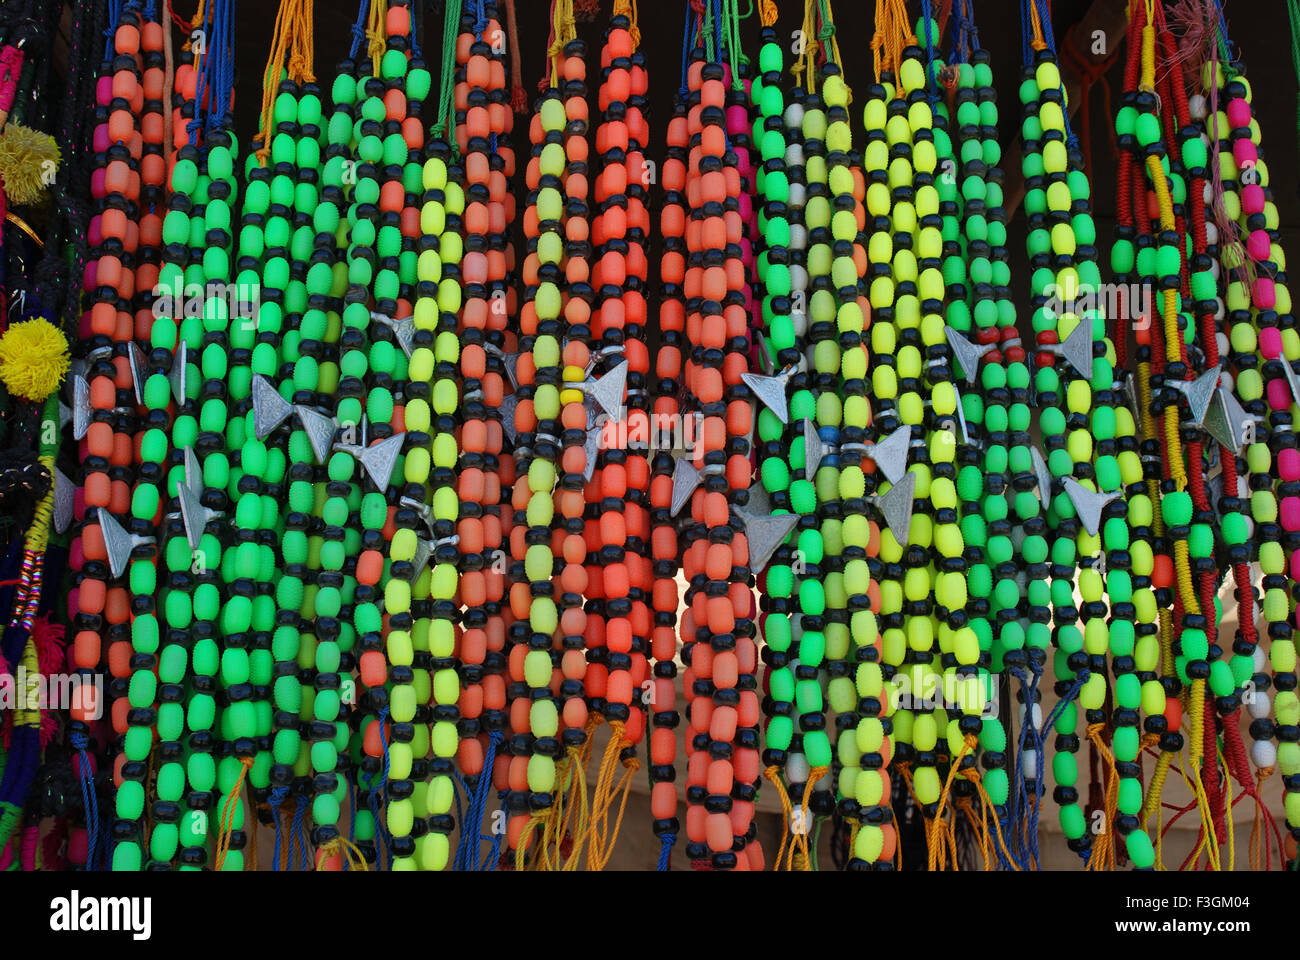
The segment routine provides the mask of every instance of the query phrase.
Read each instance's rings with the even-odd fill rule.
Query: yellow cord
[[[322,845],[319,849],[318,864],[340,853],[345,857],[351,871],[368,872],[368,866],[360,849],[349,839],[340,835]]]

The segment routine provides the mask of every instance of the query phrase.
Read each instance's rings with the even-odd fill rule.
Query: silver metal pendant
[[[674,468],[672,478],[672,493],[670,505],[670,515],[676,516],[688,500],[701,481],[702,474],[687,458],[678,458],[674,463]]]
[[[750,388],[764,405],[775,414],[781,423],[788,424],[789,414],[786,392],[789,381],[795,372],[795,367],[790,367],[775,375],[771,376],[747,372],[741,374],[742,381]]]
[[[293,413],[294,407],[283,398],[267,378],[259,374],[255,374],[252,379],[251,394],[255,437],[260,440],[264,439],[268,436]]]
[[[305,406],[300,405],[295,408],[313,451],[317,464],[324,464],[331,451],[339,422],[333,417],[327,417]]]
[[[897,485],[906,473],[912,431],[909,425],[903,424],[882,441],[878,443],[866,445],[868,454],[892,485]]]
[[[1089,490],[1072,477],[1065,477],[1064,488],[1089,535],[1096,536],[1100,529],[1103,510],[1107,504],[1122,497],[1122,491],[1113,491],[1108,493],[1094,492]]]

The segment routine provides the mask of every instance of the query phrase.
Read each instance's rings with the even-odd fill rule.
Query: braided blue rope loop
[[[684,98],[688,92],[688,70],[690,58],[691,42],[695,31],[694,22],[694,12],[688,0],[686,7],[686,18],[683,33],[683,43],[681,69],[680,93]]]
[[[416,3],[412,3],[408,5],[409,27],[409,33],[412,58],[417,59],[421,57],[421,54],[418,40],[417,21],[415,14]]]
[[[369,0],[360,0],[357,20],[350,29],[352,43],[350,48],[349,59],[355,60],[362,44],[366,39],[365,33],[366,19],[369,9]]]
[[[973,18],[973,0],[956,0],[951,11],[950,22],[953,35],[952,57],[954,62],[966,63],[973,52],[980,49],[978,30]]]
[[[672,850],[677,838],[675,833],[667,832],[661,835],[661,848],[658,860],[657,870],[661,872],[668,872]]]
[[[308,839],[305,824],[305,816],[307,808],[307,804],[301,802],[296,806],[293,824],[293,835],[290,842],[290,856],[292,852],[295,838],[299,847],[300,863],[300,870],[307,872],[310,866],[310,857],[308,849]]]
[[[106,39],[105,50],[105,60],[111,61],[114,54],[114,40],[117,26],[121,17],[122,9],[122,0],[108,0],[108,8],[107,25],[103,33]]]
[[[926,62],[926,68],[928,96],[932,109],[938,102],[935,71],[935,42],[936,38],[933,33],[933,27],[931,0],[921,0],[921,20],[924,30],[924,37],[927,55]]]
[[[491,849],[490,857],[480,867],[480,871],[494,871],[497,867],[500,858],[503,834],[493,830],[489,838]],[[499,795],[500,803],[500,808],[502,815],[502,823],[505,819],[506,813],[505,792]]]
[[[466,785],[466,793],[470,796],[469,805],[462,823],[460,839],[455,860],[455,869],[473,871],[485,869],[480,861],[481,842],[485,839],[499,843],[494,832],[485,836],[481,831],[491,784],[492,770],[497,749],[503,738],[501,731],[492,731],[484,757],[483,768],[472,791]]]
[[[269,797],[269,802],[275,833],[275,842],[273,851],[272,864],[273,871],[281,871],[280,854],[280,849],[282,841],[282,828],[280,814],[281,809],[285,800],[288,796],[290,789],[286,784],[272,788]]]
[[[76,730],[70,736],[71,744],[78,754],[79,759],[80,783],[83,800],[83,813],[87,834],[86,870],[93,870],[99,829],[99,817],[98,804],[90,758],[88,754],[88,740],[85,734]]]
[[[382,846],[383,856],[381,863],[391,870],[392,857],[387,830],[381,818],[380,807],[380,791],[387,785],[390,766],[389,746],[384,731],[384,724],[388,716],[388,707],[386,706],[379,710],[376,721],[379,725],[379,732],[383,753],[383,769],[377,780],[372,778],[368,785],[368,806],[375,824],[376,837]]]

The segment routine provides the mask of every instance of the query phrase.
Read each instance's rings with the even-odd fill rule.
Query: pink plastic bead
[[[1235,98],[1228,102],[1226,112],[1230,125],[1234,128],[1250,127],[1252,113],[1250,105],[1244,98]]]
[[[1266,198],[1263,188],[1258,184],[1250,184],[1243,187],[1241,194],[1241,201],[1243,212],[1249,215],[1263,212],[1266,202]]]
[[[1259,309],[1272,310],[1276,305],[1276,292],[1274,281],[1270,278],[1261,276],[1256,278],[1252,290],[1252,299],[1255,306]]]
[[[1292,399],[1288,385],[1282,380],[1272,380],[1267,387],[1267,397],[1271,410],[1285,410],[1289,408]]]
[[[1256,145],[1250,140],[1242,138],[1237,140],[1233,144],[1234,161],[1239,168],[1245,168],[1256,163],[1258,157]]]
[[[1260,351],[1266,359],[1275,359],[1281,354],[1282,346],[1280,331],[1275,327],[1267,327],[1259,332],[1259,341]]]
[[[112,74],[106,74],[98,78],[96,86],[96,100],[98,105],[103,106],[107,106],[112,100]]]
[[[1280,502],[1280,517],[1283,527],[1289,531],[1300,529],[1300,498],[1294,497],[1287,497]]]
[[[1247,241],[1248,253],[1253,260],[1269,260],[1271,248],[1270,239],[1266,231],[1258,230],[1250,234]]]
[[[1289,482],[1300,479],[1300,450],[1285,448],[1279,452],[1278,461],[1279,476],[1285,481]]]

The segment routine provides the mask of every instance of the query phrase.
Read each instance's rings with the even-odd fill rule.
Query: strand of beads
[[[688,214],[687,182],[688,132],[684,89],[674,95],[674,111],[665,134],[665,153],[660,172],[664,191],[658,226],[663,245],[659,273],[659,339],[656,350],[650,439],[654,447],[650,481],[651,545],[653,564],[652,610],[654,626],[651,641],[654,680],[649,751],[653,829],[662,846],[658,867],[665,871],[680,828],[676,779],[677,728],[682,720],[676,699],[677,617],[681,597],[677,578],[680,567],[678,526],[674,514],[677,469],[671,452],[675,445],[674,426],[679,424],[684,447],[689,424],[695,441],[694,421],[685,412],[682,380],[685,320],[686,233]]]
[[[873,373],[873,390],[880,405],[873,412],[877,452],[881,443],[905,428],[917,453],[932,445],[926,431],[929,379],[923,380],[924,348],[943,328],[923,319],[921,312],[918,227],[929,237],[939,235],[938,198],[932,182],[937,162],[922,54],[900,11],[894,8],[877,21],[878,32],[894,32],[900,38],[901,62],[883,64],[867,103],[867,211],[873,222],[868,259],[871,264],[872,354],[878,364]],[[929,500],[931,473],[923,462],[905,473],[906,457],[889,466],[894,478],[887,494],[898,509],[886,511],[878,455],[875,494],[886,523],[881,532],[881,600],[882,656],[896,685],[887,694],[906,694],[893,718],[893,733],[903,775],[932,830],[945,793],[939,777],[937,748],[942,712],[925,712],[925,706],[940,677],[933,664],[935,632],[932,614],[928,523],[913,513]],[[930,849],[937,856],[938,841]]]
[[[751,97],[759,112],[753,135],[762,162],[757,176],[763,244],[757,259],[757,280],[764,292],[762,308],[766,337],[760,347],[782,370],[797,366],[804,357],[792,317],[791,272],[789,261],[790,223],[787,206],[792,191],[784,169],[787,152],[781,80],[783,52],[771,25],[763,26],[757,72],[751,83]],[[762,660],[766,664],[764,710],[767,717],[763,757],[764,774],[783,795],[783,809],[788,803],[779,775],[790,776],[790,760],[796,753],[794,663],[799,651],[793,636],[795,546],[780,544],[760,580],[763,646]],[[774,508],[790,511],[796,478],[789,460],[797,459],[793,444],[803,445],[802,435],[782,423],[781,412],[803,429],[798,414],[814,415],[805,374],[795,372],[781,398],[787,411],[760,408],[757,427],[758,437],[759,480]],[[808,835],[802,809],[782,831],[794,830],[798,844]],[[798,554],[803,563],[819,564],[818,544],[808,543],[808,555]],[[775,866],[780,870],[785,856],[785,843],[777,851]]]
[[[81,298],[89,305],[80,315],[80,374],[74,376],[74,439],[80,442],[82,527],[73,542],[72,563],[81,576],[70,596],[77,636],[72,651],[75,666],[86,681],[100,670],[101,659],[107,668],[106,700],[113,739],[103,745],[109,755],[120,749],[126,732],[127,685],[131,670],[130,616],[125,587],[119,582],[129,561],[130,546],[122,544],[129,536],[112,514],[130,513],[134,474],[133,451],[138,397],[130,398],[134,323],[130,309],[139,243],[140,164],[143,140],[139,128],[143,102],[138,55],[139,6],[132,3],[111,26],[96,88],[95,164],[89,191],[97,207],[95,243],[81,278]],[[101,765],[93,760],[95,715],[80,709],[69,725],[69,743],[77,753],[76,772],[84,794],[98,794]],[[98,870],[110,844],[99,823],[97,800],[83,811],[87,843],[85,868]],[[143,530],[146,520],[136,523],[133,515],[127,522],[132,530]],[[128,806],[134,808],[135,788],[127,787]]]
[[[381,197],[380,257],[383,271],[376,279],[375,312],[396,322],[375,327],[372,313],[370,360],[376,374],[365,407],[373,444],[362,453],[376,466],[365,468],[377,493],[367,493],[362,511],[378,515],[381,499],[385,505],[382,538],[389,539],[386,559],[380,537],[364,543],[358,566],[359,600],[362,587],[380,586],[388,634],[380,637],[388,667],[387,704],[376,702],[381,716],[387,705],[389,734],[380,729],[380,750],[363,760],[363,767],[381,764],[387,800],[386,823],[392,855],[391,870],[415,871],[419,842],[431,824],[424,789],[429,749],[429,673],[416,658],[415,615],[428,599],[429,582],[419,580],[415,563],[420,529],[434,524],[425,508],[431,449],[427,433],[408,430],[406,413],[413,397],[405,334],[409,329],[414,347],[413,312],[419,284],[441,280],[440,264],[421,250],[424,135],[420,114],[431,88],[431,78],[422,58],[410,4],[396,3],[386,11],[388,49],[384,56],[386,127],[392,148],[394,177]],[[437,589],[449,599],[455,592],[445,577]],[[437,825],[445,832],[452,828],[446,811]],[[366,637],[361,637],[364,659],[379,648],[365,649]],[[389,468],[389,451],[402,451]],[[415,502],[409,513],[401,508]],[[366,742],[368,755],[375,744]]]
[[[965,752],[971,762],[952,784],[953,817],[962,814],[975,832],[985,870],[1004,859],[1000,846],[990,841],[989,817],[1000,822],[1005,813],[987,799],[976,767],[983,758],[976,753],[987,743],[996,755],[1006,744],[999,719],[985,715],[991,699],[992,681],[986,651],[992,640],[986,618],[971,615],[970,603],[979,575],[971,570],[982,543],[965,522],[982,487],[977,461],[983,438],[978,429],[972,432],[965,412],[968,407],[979,417],[978,398],[957,398],[962,407],[956,422],[947,417],[946,437],[936,433],[934,455],[940,500],[935,505],[935,532],[932,550],[935,572],[935,613],[939,623],[943,676],[941,693],[947,713],[951,756],[961,756],[967,733],[978,740]],[[981,221],[964,222],[967,211],[957,187],[957,160],[954,143],[956,118],[940,93],[952,76],[936,49],[939,29],[926,2],[915,31],[925,50],[927,95],[931,108],[938,175],[934,181],[940,225],[937,252],[933,233],[923,233],[921,251],[927,271],[938,267],[944,288],[941,305],[946,329],[957,319],[969,328],[967,273],[958,240],[965,225],[979,238]],[[929,365],[928,379],[953,379],[955,354],[945,328],[945,340]],[[937,313],[935,303],[922,306]],[[982,207],[976,206],[975,217],[982,216]]]
[[[588,504],[586,527],[589,597],[588,634],[603,625],[603,637],[589,647],[588,679],[607,669],[601,715],[624,726],[620,759],[630,761],[645,732],[646,713],[641,693],[648,672],[646,657],[651,622],[644,598],[650,587],[650,573],[641,548],[649,541],[649,518],[640,492],[649,486],[649,465],[640,447],[649,423],[644,417],[645,377],[650,359],[636,333],[644,331],[645,305],[642,286],[648,273],[643,244],[648,225],[641,179],[643,145],[648,142],[648,127],[642,113],[646,74],[635,71],[632,21],[622,12],[611,21],[602,52],[601,121],[595,137],[602,164],[594,184],[599,211],[592,225],[596,247],[591,278],[597,306],[593,316],[593,336],[599,336],[597,366],[621,363],[620,354],[627,358],[628,405],[614,424],[626,424],[627,445],[603,435],[587,495]],[[595,867],[612,852],[615,837],[612,833],[592,853]]]
[[[962,210],[955,248],[948,248],[944,271],[961,279],[946,312],[946,324],[966,339],[973,333],[982,355],[978,370],[966,371],[955,354],[956,368],[978,387],[962,394],[963,414],[973,441],[963,452],[957,485],[963,502],[962,533],[968,547],[970,596],[966,608],[980,643],[981,678],[990,693],[1005,669],[1020,677],[1020,695],[1028,694],[1024,630],[1021,620],[1024,591],[1025,543],[1041,545],[1030,532],[1040,513],[1029,446],[1028,371],[1015,327],[1015,308],[1011,298],[1000,150],[996,137],[998,114],[989,53],[979,47],[970,1],[954,9],[955,111],[951,128],[956,165],[951,184],[942,176],[938,187],[955,186]],[[999,717],[988,713],[981,724],[981,782],[993,805],[1000,830],[1015,819],[1019,794],[1013,800],[1007,770],[1007,733]],[[1000,867],[1029,865],[1012,836],[1010,849],[994,848]]]
[[[285,449],[260,431],[253,405],[254,377],[278,379],[281,342],[287,314],[302,314],[306,292],[301,273],[294,277],[299,256],[315,236],[306,224],[307,210],[316,209],[317,196],[298,161],[319,157],[320,124],[311,124],[311,107],[302,112],[313,132],[305,135],[299,120],[302,75],[284,76],[284,50],[273,50],[264,81],[272,86],[272,109],[245,164],[246,186],[236,262],[238,307],[228,329],[231,347],[228,374],[232,414],[225,431],[227,449],[236,452],[225,494],[234,505],[234,548],[226,553],[229,592],[222,616],[228,639],[220,673],[229,708],[223,712],[223,739],[230,741],[236,765],[246,758],[252,763],[246,774],[255,805],[268,797],[274,758],[270,749],[274,730],[272,688],[275,678],[274,631],[279,611],[275,591],[280,493],[287,479]],[[208,506],[193,500],[188,489],[180,491],[189,535],[198,538],[211,515]],[[291,7],[281,8],[280,24],[292,16]],[[302,198],[297,197],[300,176],[307,181]],[[309,136],[317,150],[299,146]],[[295,746],[290,763],[299,757]]]
[[[1161,512],[1173,552],[1173,574],[1176,585],[1173,628],[1176,641],[1173,647],[1175,673],[1188,692],[1184,705],[1190,712],[1190,749],[1198,811],[1206,833],[1211,863],[1219,862],[1215,842],[1208,837],[1222,817],[1218,764],[1212,737],[1208,765],[1201,769],[1206,719],[1205,689],[1217,645],[1211,646],[1210,637],[1217,639],[1213,561],[1205,562],[1213,548],[1210,526],[1195,521],[1194,492],[1204,508],[1209,508],[1202,487],[1201,439],[1196,428],[1180,432],[1179,397],[1169,387],[1194,376],[1187,348],[1197,329],[1183,309],[1182,293],[1188,243],[1181,205],[1187,194],[1181,161],[1176,154],[1166,159],[1165,130],[1155,112],[1155,36],[1158,26],[1153,3],[1140,12],[1142,59],[1139,90],[1151,92],[1137,100],[1139,114],[1135,126],[1138,156],[1149,186],[1154,256],[1148,256],[1146,269],[1152,277],[1160,303],[1152,310],[1162,321],[1153,326],[1163,338],[1154,372],[1163,376],[1165,390],[1154,405],[1154,412],[1164,420],[1165,457]],[[1186,117],[1186,98],[1180,84],[1172,97],[1166,85],[1158,93],[1173,105],[1164,122],[1172,127],[1178,107]],[[1185,468],[1181,439],[1190,447]]]
[[[1211,402],[1224,413],[1222,427],[1208,430],[1222,469],[1222,483],[1217,495],[1212,490],[1205,492],[1205,517],[1219,516],[1226,567],[1230,567],[1237,606],[1237,623],[1230,666],[1234,688],[1222,727],[1226,767],[1258,805],[1262,801],[1241,736],[1239,707],[1244,699],[1251,717],[1268,715],[1270,697],[1262,691],[1262,705],[1246,694],[1265,657],[1259,646],[1251,571],[1250,521],[1241,483],[1245,468],[1243,455],[1256,425],[1254,415],[1263,413],[1254,333],[1248,318],[1243,326],[1229,322],[1223,298],[1226,288],[1220,262],[1219,232],[1216,223],[1209,141],[1205,126],[1207,100],[1202,93],[1192,92],[1180,117],[1179,155],[1192,181],[1188,194],[1188,228],[1194,246],[1189,266],[1188,290],[1200,322],[1200,332],[1208,367],[1225,360],[1221,386]],[[1165,31],[1159,34],[1168,59],[1178,53],[1172,33]],[[1252,845],[1251,866],[1264,867],[1256,855],[1257,847]],[[1260,675],[1266,688],[1267,674]],[[1249,354],[1238,348],[1246,344]]]
[[[421,171],[422,196],[417,295],[414,305],[410,377],[405,411],[407,477],[419,477],[432,514],[432,544],[418,536],[394,540],[395,561],[410,563],[416,588],[415,619],[411,633],[417,695],[422,691],[422,675],[427,676],[432,700],[427,781],[420,804],[427,819],[428,830],[416,839],[416,863],[421,870],[444,870],[451,858],[450,834],[456,825],[450,817],[456,789],[460,683],[456,653],[457,588],[459,557],[455,532],[461,508],[456,494],[458,445],[456,436],[460,348],[456,330],[461,298],[462,225],[465,206],[464,169],[456,160],[445,133],[450,120],[455,45],[460,12],[450,3],[445,11],[438,116]],[[459,826],[478,843],[479,820],[469,817]]]
[[[558,434],[562,312],[565,139],[566,116],[560,92],[552,82],[539,101],[530,128],[533,152],[527,170],[529,192],[523,227],[531,249],[523,264],[524,300],[520,313],[520,358],[514,417],[516,479],[513,508],[524,513],[528,527],[514,529],[511,539],[513,566],[524,574],[511,589],[511,605],[517,618],[509,638],[511,754],[507,806],[511,813],[509,846],[518,853],[520,867],[532,841],[544,848],[548,838],[535,835],[543,812],[534,810],[530,802],[530,768],[550,763],[550,777],[555,778],[554,757],[539,754],[535,766],[530,760],[533,737],[557,738],[560,723],[549,689],[552,674],[551,651],[559,607],[554,597],[552,535],[556,465],[562,455]],[[550,801],[554,783],[542,788],[540,777],[533,780]]]
[[[150,331],[150,376],[145,385],[150,429],[141,448],[142,475],[150,474],[153,463],[163,472],[159,477],[159,495],[164,519],[160,531],[169,537],[158,554],[167,569],[159,596],[162,630],[158,657],[157,730],[155,794],[150,807],[149,870],[170,870],[184,836],[188,848],[193,837],[193,822],[181,805],[186,785],[186,759],[183,742],[188,688],[193,554],[186,540],[173,532],[183,528],[173,513],[179,476],[172,478],[179,461],[171,438],[193,439],[193,416],[187,413],[187,348],[179,335],[185,307],[184,289],[200,268],[204,242],[202,196],[197,193],[199,151],[189,145],[183,113],[193,115],[194,73],[191,53],[182,52],[175,76],[173,130],[179,143],[170,171],[169,209],[162,223],[163,260],[157,284],[162,292]]]
[[[460,598],[466,607],[459,647],[462,682],[459,767],[475,788],[474,810],[484,811],[497,751],[507,726],[504,668],[505,626],[501,608],[505,577],[498,560],[502,544],[501,487],[507,483],[503,467],[500,401],[505,392],[501,365],[486,347],[501,348],[514,294],[507,283],[508,248],[504,231],[514,219],[514,199],[506,187],[514,172],[514,155],[504,137],[510,118],[502,53],[484,31],[498,28],[495,3],[472,0],[466,7],[456,48],[457,72],[453,98],[457,149],[465,161],[464,257],[462,262],[463,302],[459,324],[462,422],[457,493],[461,508],[457,531],[461,558]],[[463,834],[475,852],[470,865],[477,865],[477,831],[473,825]],[[504,775],[507,763],[495,764]]]
[[[117,772],[112,869],[132,871],[143,867],[146,838],[143,824],[148,788],[148,761],[153,745],[153,727],[158,717],[155,705],[160,628],[155,612],[157,554],[142,558],[133,553],[129,565],[131,658],[121,764]],[[134,3],[123,6],[122,21],[115,32],[114,45],[142,68],[141,84],[138,231],[133,290],[132,338],[135,342],[152,340],[154,294],[159,278],[166,165],[163,155],[162,97],[165,66],[162,60],[162,30],[153,7],[146,7],[133,24]],[[136,406],[145,408],[138,425],[136,484],[131,494],[130,515],[145,521],[147,534],[155,532],[159,516],[160,488],[167,451],[169,388],[164,375],[156,380],[150,374],[165,371],[163,355],[151,352],[144,368],[133,342],[130,355],[132,379],[136,381]],[[92,221],[90,232],[127,246],[132,229],[126,210],[110,205]]]
[[[201,149],[191,154],[190,186],[173,184],[203,200],[190,227],[201,217],[201,234],[190,242],[201,250],[191,268],[203,302],[200,310],[189,310],[189,296],[179,332],[185,346],[184,408],[173,424],[172,447],[186,455],[168,476],[179,500],[183,483],[202,503],[224,513],[230,465],[223,432],[228,420],[228,361],[229,309],[224,295],[206,296],[208,289],[228,291],[231,278],[232,210],[236,195],[234,168],[238,147],[230,128],[229,89],[222,86],[233,29],[233,9],[226,3],[209,5],[208,40],[196,81],[195,117],[190,123],[192,143],[201,135]],[[242,854],[229,832],[242,830],[242,802],[226,795],[211,820],[216,791],[228,795],[232,784],[219,782],[218,767],[222,750],[217,722],[217,687],[221,661],[223,537],[205,531],[196,547],[190,543],[183,521],[168,526],[169,541],[165,546],[170,568],[181,575],[168,601],[168,622],[187,628],[192,642],[186,722],[189,750],[185,762],[188,791],[181,827],[179,860],[182,869],[199,869],[208,864],[209,835],[217,828],[219,857],[225,867],[227,842],[234,854],[230,867],[242,869]]]
[[[1048,520],[1050,584],[1031,581],[1030,606],[1051,608],[1054,625],[1057,706],[1047,720],[1057,731],[1053,769],[1058,784],[1055,794],[1062,829],[1072,850],[1085,857],[1091,842],[1077,787],[1077,695],[1087,679],[1087,661],[1073,596],[1078,520],[1065,485],[1090,457],[1091,441],[1087,434],[1086,405],[1079,407],[1070,394],[1074,382],[1088,388],[1071,364],[1058,364],[1067,332],[1078,326],[1079,320],[1067,307],[1075,302],[1082,278],[1075,267],[1071,221],[1072,208],[1086,193],[1086,181],[1068,171],[1064,99],[1054,52],[1043,35],[1038,0],[1027,0],[1022,10],[1026,33],[1026,54],[1021,83],[1023,160],[1026,191],[1025,206],[1030,228],[1027,244],[1031,268],[1031,302],[1036,340],[1034,395],[1044,444],[1051,491],[1044,501]]]
[[[1226,218],[1234,221],[1246,257],[1255,267],[1254,278],[1242,274],[1243,260],[1225,255],[1225,264],[1231,271],[1226,302],[1230,315],[1251,312],[1264,362],[1265,394],[1270,410],[1268,447],[1275,451],[1275,490],[1256,485],[1251,505],[1263,576],[1263,610],[1271,640],[1269,655],[1272,668],[1273,704],[1272,731],[1262,716],[1252,726],[1252,758],[1261,781],[1274,767],[1269,733],[1277,737],[1276,762],[1282,773],[1287,831],[1285,854],[1287,869],[1295,868],[1300,837],[1300,701],[1296,694],[1295,646],[1290,618],[1293,599],[1287,595],[1296,573],[1295,557],[1286,558],[1280,540],[1295,527],[1295,483],[1300,476],[1294,455],[1296,441],[1292,428],[1294,409],[1294,362],[1300,353],[1295,334],[1284,324],[1292,306],[1286,280],[1284,255],[1276,240],[1277,212],[1270,194],[1269,168],[1262,154],[1257,120],[1253,117],[1252,86],[1234,65],[1211,62],[1206,68],[1202,84],[1213,92],[1216,106],[1214,132],[1217,139],[1219,174],[1226,191],[1236,184],[1237,194],[1224,194]],[[1256,443],[1247,454],[1253,472],[1269,468]],[[1220,13],[1219,37],[1225,44]]]

